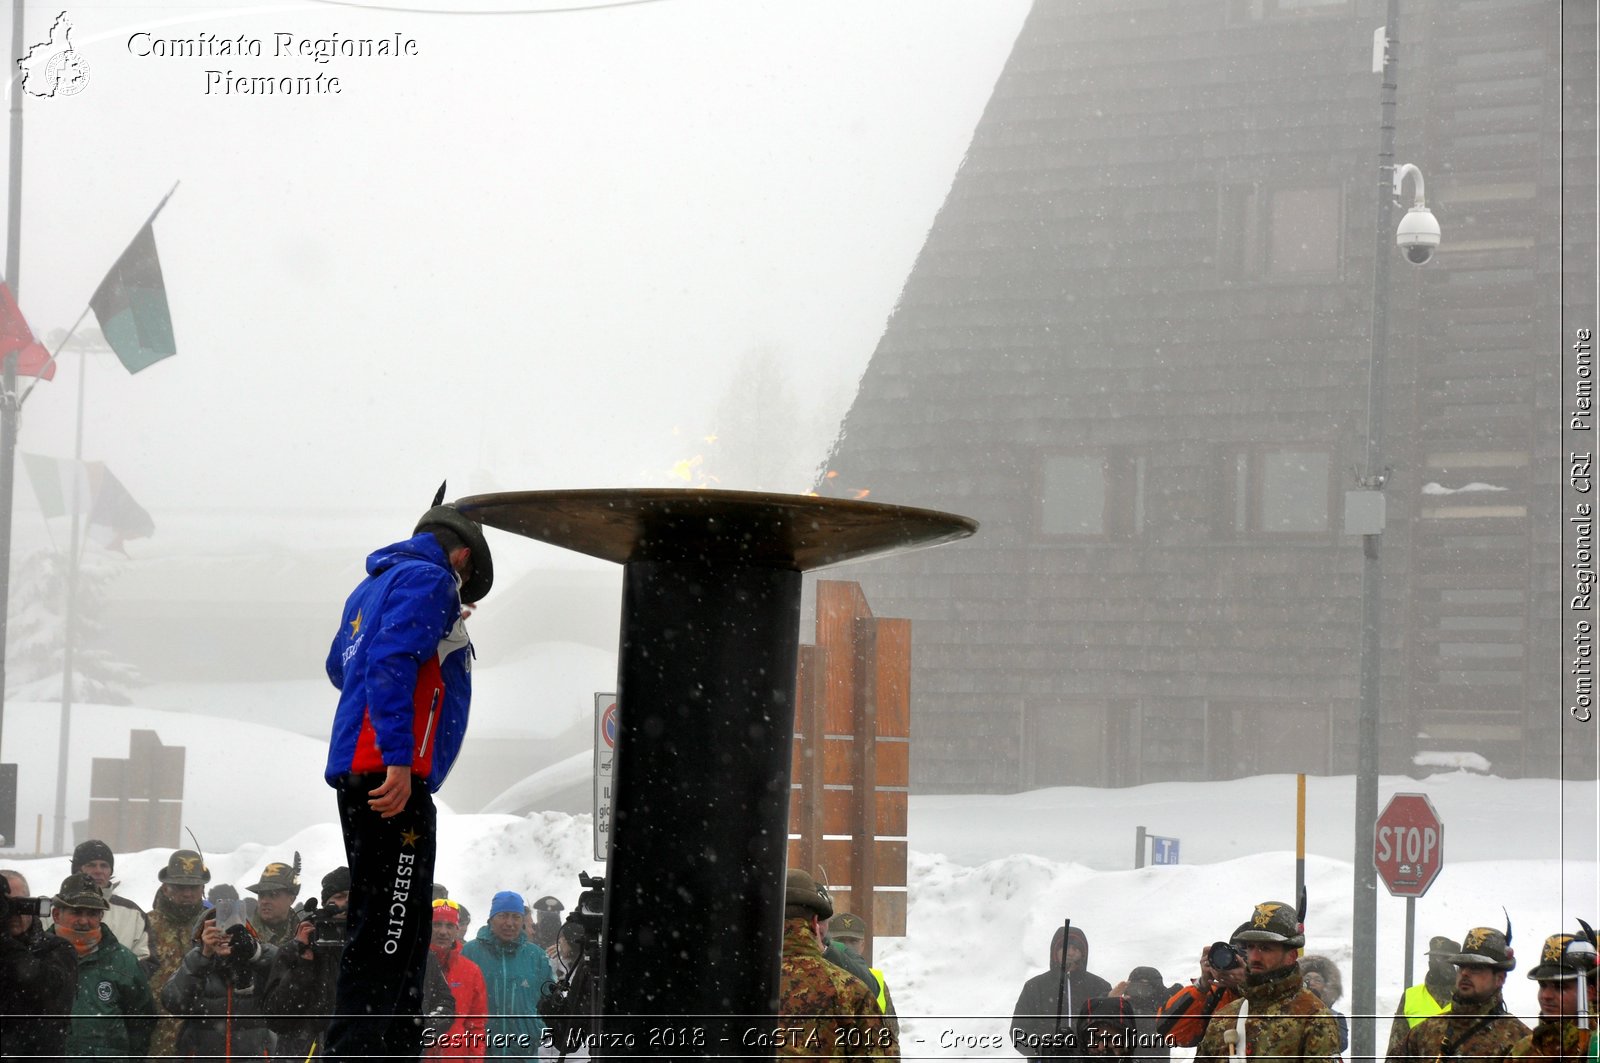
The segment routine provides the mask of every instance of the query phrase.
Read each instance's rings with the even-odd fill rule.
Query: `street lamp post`
[[[1363,551],[1360,662],[1360,702],[1357,725],[1358,748],[1354,834],[1353,951],[1351,1054],[1353,1060],[1376,1058],[1376,868],[1373,857],[1378,808],[1381,650],[1381,535],[1385,522],[1384,487],[1390,473],[1383,456],[1383,396],[1388,337],[1388,297],[1392,239],[1415,265],[1430,261],[1441,237],[1438,224],[1425,205],[1422,171],[1410,163],[1395,167],[1395,123],[1398,52],[1398,0],[1388,0],[1383,54],[1375,260],[1369,369],[1368,422],[1364,469],[1356,489],[1346,497],[1346,530],[1362,536]],[[1414,180],[1417,200],[1394,230],[1392,207],[1407,176]]]

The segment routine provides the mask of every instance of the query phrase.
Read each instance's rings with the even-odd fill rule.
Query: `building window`
[[[1339,186],[1290,186],[1236,185],[1223,188],[1220,208],[1218,260],[1227,276],[1241,280],[1287,280],[1325,278],[1338,275],[1342,258],[1343,194]]]
[[[1312,535],[1326,533],[1330,527],[1331,500],[1330,455],[1327,451],[1264,448],[1233,454],[1228,472],[1228,494],[1231,505],[1231,527],[1235,534]]]
[[[1122,451],[1096,452],[1047,453],[1040,462],[1038,527],[1041,535],[1049,537],[1091,538],[1124,537],[1143,534],[1146,456]]]

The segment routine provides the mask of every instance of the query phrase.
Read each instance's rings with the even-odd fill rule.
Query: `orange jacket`
[[[1209,991],[1192,984],[1179,989],[1158,1011],[1157,1032],[1167,1037],[1171,1044],[1180,1047],[1193,1047],[1199,1044],[1214,1012],[1239,998],[1239,994],[1218,983]]]

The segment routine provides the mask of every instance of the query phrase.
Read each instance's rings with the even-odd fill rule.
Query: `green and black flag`
[[[104,336],[126,369],[133,374],[177,352],[163,277],[152,228],[155,218],[170,197],[169,192],[103,279],[90,301]]]

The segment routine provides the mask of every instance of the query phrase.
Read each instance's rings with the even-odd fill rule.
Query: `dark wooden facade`
[[[820,491],[959,511],[983,522],[979,536],[963,544],[851,568],[876,608],[914,621],[913,708],[919,740],[911,779],[918,790],[993,791],[1061,784],[1113,785],[1282,771],[1349,772],[1354,768],[1361,602],[1360,538],[1343,534],[1343,497],[1364,461],[1375,234],[1380,77],[1371,71],[1373,30],[1384,21],[1379,0],[1040,0],[1029,15],[849,411]],[[1562,718],[1559,628],[1562,314],[1594,320],[1594,146],[1595,5],[1543,0],[1402,0],[1397,161],[1420,165],[1446,243],[1430,266],[1392,265],[1385,457],[1391,467],[1384,538],[1383,771],[1407,771],[1418,752],[1479,752],[1498,774],[1553,774]]]

